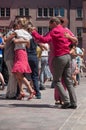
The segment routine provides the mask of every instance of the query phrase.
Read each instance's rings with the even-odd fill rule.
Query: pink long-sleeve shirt
[[[36,30],[32,31],[32,35],[37,39],[35,40],[38,40],[43,43],[48,43],[52,42],[54,51],[54,56],[61,56],[66,54],[70,54],[68,53],[70,52],[69,45],[73,42],[71,41],[63,35],[65,34],[63,33],[68,32],[69,33],[69,31],[60,25],[59,25],[53,29],[45,36],[44,37],[42,36],[38,33],[37,32]],[[71,33],[69,34],[71,35],[73,34]]]

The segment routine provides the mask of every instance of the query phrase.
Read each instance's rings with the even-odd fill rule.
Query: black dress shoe
[[[61,107],[62,109],[66,109],[70,107],[71,105],[69,102],[68,103],[64,103]]]
[[[67,108],[74,109],[78,108],[77,107],[77,105],[71,105]]]
[[[45,90],[45,87],[41,87],[38,89],[42,90]]]
[[[18,98],[16,96],[12,97],[7,97],[6,95],[6,99],[11,100],[16,100]]]

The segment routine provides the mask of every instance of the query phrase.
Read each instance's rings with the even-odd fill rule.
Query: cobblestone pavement
[[[42,99],[35,99],[35,98],[29,101],[27,101],[27,97],[23,100],[20,101],[16,100],[8,100],[4,99],[4,94],[5,96],[6,88],[4,91],[0,91],[0,130],[86,130],[86,78],[84,77],[85,78],[81,78],[81,82],[80,85],[75,88],[76,93],[77,95],[78,103],[78,107],[76,110],[70,109],[62,109],[55,107],[54,106],[54,99],[53,97],[54,93],[54,89],[51,89],[50,86],[50,82],[47,82],[46,85],[47,85],[46,90],[41,91],[42,97]]]

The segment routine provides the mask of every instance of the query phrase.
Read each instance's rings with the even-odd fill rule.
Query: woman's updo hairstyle
[[[22,27],[20,28],[27,29],[29,21],[28,19],[24,17],[25,18],[19,18],[17,22],[18,22],[18,24]]]

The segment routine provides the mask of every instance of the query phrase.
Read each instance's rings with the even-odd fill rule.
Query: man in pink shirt
[[[70,64],[71,60],[70,53],[69,45],[75,42],[75,43],[77,42],[77,38],[71,35],[73,33],[69,34],[71,33],[63,27],[62,26],[59,19],[55,17],[52,17],[49,22],[50,29],[51,28],[53,29],[44,37],[37,33],[37,31],[35,30],[32,31],[32,34],[36,39],[37,40],[43,43],[47,43],[52,42],[54,51],[54,57],[52,65],[53,63],[53,78],[55,86],[57,86],[59,92],[64,102],[64,105],[62,105],[62,108],[67,109],[65,108],[69,108],[76,109],[77,107],[77,101],[76,96],[73,85],[71,77],[71,71]],[[69,99],[63,87],[62,88],[61,80],[63,75],[64,79],[64,82],[67,88],[69,94],[70,100],[69,102]]]

